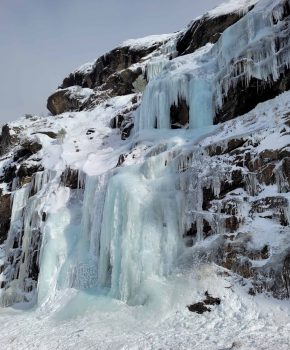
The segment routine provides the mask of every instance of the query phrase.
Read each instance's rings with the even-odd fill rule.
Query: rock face
[[[236,13],[232,13],[228,14],[215,17],[203,16],[202,18],[195,21],[191,24],[186,32],[180,38],[177,43],[177,50],[179,55],[185,55],[191,53],[200,48],[208,43],[216,43],[220,37],[221,33],[227,28],[236,22],[241,18],[242,14]]]
[[[290,70],[286,69],[275,82],[265,82],[261,80],[255,78],[251,78],[250,82],[246,85],[243,81],[239,82],[235,87],[231,87],[224,101],[221,109],[217,113],[215,117],[215,123],[223,122],[244,114],[248,112],[254,108],[257,104],[268,100],[273,98],[285,91],[289,90],[290,86]]]
[[[11,131],[8,125],[6,123],[2,128],[2,129],[0,137],[0,156],[6,153],[9,149],[9,148],[17,143],[17,137],[14,133],[14,135],[11,135]]]
[[[47,105],[48,110],[54,115],[60,114],[68,111],[77,110],[80,106],[80,105],[77,100],[70,97],[70,92],[68,89],[65,89],[57,91],[48,98]]]
[[[129,46],[119,47],[113,50],[97,59],[92,68],[89,72],[78,72],[72,73],[66,78],[64,80],[60,87],[62,89],[64,89],[76,85],[84,87],[92,88],[96,88],[108,82],[109,78],[112,78],[112,76],[125,70],[134,64],[140,62],[141,59],[149,54],[155,50],[160,46],[160,43],[156,43],[149,47],[137,48],[133,48]]]
[[[278,251],[269,246],[269,238],[263,238],[262,234],[267,226],[273,227],[273,232],[270,228],[269,234],[279,231],[288,242],[290,205],[289,200],[289,157],[283,157],[288,146],[281,147],[273,145],[274,149],[265,149],[259,150],[259,146],[267,137],[264,130],[239,138],[229,138],[225,141],[212,144],[206,148],[209,156],[208,164],[204,156],[200,165],[196,164],[202,176],[197,191],[203,193],[200,213],[190,225],[190,229],[185,234],[186,241],[194,243],[198,234],[205,238],[218,232],[219,238],[209,258],[217,264],[241,276],[252,284],[249,293],[254,294],[266,291],[278,298],[289,298],[289,243],[281,246]],[[276,188],[271,196],[263,194],[263,188],[270,185]],[[280,132],[285,135],[289,130],[286,122],[280,126]],[[219,164],[213,174],[211,166]],[[256,238],[256,231],[260,232],[260,238]],[[279,139],[279,128],[276,133]],[[269,130],[270,134],[275,131]],[[254,232],[252,227],[256,227]],[[279,227],[278,231],[274,227]]]
[[[10,226],[11,208],[11,199],[9,194],[3,195],[1,190],[0,195],[0,219],[1,217],[0,226],[0,246],[7,238],[7,234]]]
[[[77,71],[66,77],[58,90],[48,98],[47,107],[50,112],[54,115],[73,110],[79,110],[90,107],[109,97],[124,95],[133,93],[135,89],[133,84],[142,74],[142,69],[138,67],[136,69],[133,65],[141,61],[146,56],[157,49],[162,43],[155,43],[148,47],[134,47],[126,46],[117,48],[100,57],[88,71]],[[72,94],[69,88],[75,86],[92,89],[97,93],[88,101],[84,101],[76,96],[76,94]]]
[[[121,46],[116,48],[97,59],[91,66],[80,69],[72,73],[64,79],[58,90],[48,98],[47,105],[48,110],[54,115],[60,114],[69,111],[87,109],[92,107],[108,97],[126,95],[134,92],[140,78],[144,80],[142,69],[136,65],[150,55],[154,55],[164,42],[154,42],[150,45],[137,47],[133,46]],[[208,43],[216,43],[222,32],[242,17],[243,13],[230,13],[230,14],[213,17],[206,15],[201,18],[193,22],[185,32],[181,32],[176,43],[176,51],[174,55],[183,55],[191,53]],[[93,90],[94,92],[90,99],[85,101],[76,94],[71,93],[71,88],[76,86]],[[177,122],[182,125],[183,121],[175,120],[174,125]]]

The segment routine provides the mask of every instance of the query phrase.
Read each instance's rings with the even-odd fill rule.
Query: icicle
[[[42,217],[41,210],[43,203],[42,197],[37,195],[30,197],[31,193],[35,194],[42,190],[50,179],[50,172],[46,171],[34,175],[32,182],[17,190],[13,194],[12,198],[13,202],[10,228],[8,234],[7,240],[5,244],[5,251],[6,259],[5,268],[3,273],[5,277],[4,281],[5,287],[1,290],[0,301],[0,305],[7,306],[17,302],[26,301],[30,301],[35,297],[36,278],[35,274],[38,274],[38,253],[40,248],[41,240]]]

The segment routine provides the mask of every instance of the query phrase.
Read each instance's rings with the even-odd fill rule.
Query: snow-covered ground
[[[236,285],[233,277],[223,277],[213,265],[201,265],[190,271],[179,273],[172,279],[154,281],[154,285],[159,285],[158,296],[145,306],[130,306],[118,300],[96,295],[93,291],[87,290],[80,293],[70,289],[58,296],[57,302],[49,309],[30,311],[11,309],[0,311],[1,327],[1,350],[32,349],[46,350],[63,349],[130,350],[165,349],[179,350],[183,349],[222,350],[238,349],[245,350],[288,350],[290,342],[290,302],[277,301],[263,296],[253,297],[247,294],[245,289]],[[211,307],[212,311],[201,315],[188,311],[186,305],[203,300],[205,290],[213,295],[221,298],[221,305]]]

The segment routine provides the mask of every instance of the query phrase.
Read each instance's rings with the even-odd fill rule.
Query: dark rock
[[[280,209],[287,208],[288,206],[288,201],[285,197],[279,196],[271,196],[273,197],[268,197],[262,198],[253,202],[252,205],[251,212],[262,213],[270,209]]]
[[[285,258],[283,263],[282,274],[286,291],[286,295],[289,299],[290,297],[290,252]]]
[[[290,157],[289,157],[282,159],[281,168],[282,172],[285,179],[288,183],[288,188],[290,188]]]
[[[119,157],[118,162],[116,166],[116,167],[120,167],[125,161],[127,156],[126,154],[121,154]]]
[[[41,144],[38,140],[32,139],[28,139],[21,143],[22,148],[25,150],[27,150],[27,154],[31,153],[31,155],[36,153],[42,149],[42,145]]]
[[[1,181],[7,183],[7,184],[12,183],[12,182],[16,175],[16,172],[17,168],[15,164],[11,164],[3,168],[3,174],[0,179]]]
[[[15,150],[13,156],[13,161],[16,162],[22,161],[27,159],[32,156],[31,150],[21,147],[20,148]]]
[[[208,292],[207,290],[205,293],[206,298],[203,302],[205,303],[203,304],[210,305],[220,305],[221,301],[221,299],[219,298],[212,297]]]
[[[66,187],[68,187],[72,189],[78,189],[79,187],[79,174],[78,170],[69,168],[68,168],[62,173],[61,178],[61,183]]]
[[[192,247],[196,241],[197,235],[197,226],[195,221],[194,223],[192,223],[190,228],[183,234],[184,242],[185,240],[185,245],[188,247]]]
[[[191,305],[188,305],[187,307],[190,312],[195,312],[199,314],[203,314],[205,312],[210,312],[211,310],[211,309],[205,306],[203,302],[199,302]]]
[[[221,197],[227,194],[227,193],[239,188],[244,188],[245,186],[245,182],[243,174],[241,169],[236,169],[231,172],[231,178],[230,180],[226,179],[221,182],[221,186],[220,197]]]
[[[51,138],[54,139],[56,139],[58,135],[57,134],[57,133],[50,131],[39,131],[35,133],[31,133],[34,134],[42,134],[46,135]]]
[[[47,214],[48,213],[44,212],[42,214],[42,222],[45,222],[47,219]]]
[[[121,126],[124,120],[124,115],[120,114],[116,115],[118,116],[113,117],[110,121],[110,127],[114,129],[117,128],[121,128]]]
[[[94,133],[95,133],[95,129],[88,129],[86,133],[86,135],[90,135]]]
[[[86,72],[76,72],[69,75],[69,77],[65,78],[59,90],[57,91],[48,98],[47,107],[52,114],[54,115],[69,111],[89,109],[102,102],[109,97],[124,95],[133,93],[135,90],[133,85],[137,78],[143,74],[141,68],[131,68],[129,67],[138,62],[144,57],[158,48],[163,43],[157,42],[150,47],[136,48],[127,46],[125,47],[119,47],[113,50],[97,59],[91,70]],[[68,88],[72,86],[78,86],[84,88],[89,88],[94,89],[97,93],[84,101],[71,94]]]
[[[238,230],[240,225],[240,220],[236,217],[238,216],[232,216],[225,218],[224,226],[227,231],[232,233]]]
[[[124,140],[125,140],[130,137],[131,132],[134,126],[134,124],[133,123],[129,123],[123,127],[121,131],[121,139]]]
[[[224,30],[239,20],[243,16],[238,13],[229,13],[231,14],[222,15],[218,17],[214,17],[204,16],[202,18],[195,21],[192,24],[182,37],[178,39],[177,46],[177,50],[179,55],[183,55],[191,53],[209,43],[216,43]]]
[[[76,99],[71,97],[71,92],[67,89],[62,89],[64,90],[59,90],[54,93],[48,98],[47,105],[47,109],[54,115],[60,114],[65,112],[78,110],[81,106],[80,102]]]
[[[252,260],[265,260],[269,258],[270,254],[269,250],[269,246],[267,245],[266,245],[260,250],[254,250],[247,252],[247,256]]]
[[[210,224],[207,220],[203,219],[203,238],[206,238],[212,235],[213,233],[214,235],[214,232]]]
[[[18,142],[18,137],[15,135],[11,135],[9,126],[7,125],[9,124],[6,124],[2,126],[2,129],[0,137],[0,156],[8,152],[9,149]]]
[[[38,164],[36,164],[22,163],[18,170],[16,174],[16,176],[20,178],[29,177],[31,178],[36,172],[43,171],[43,169],[42,165]]]
[[[11,210],[12,209],[11,204],[11,198],[10,194],[7,194],[3,195],[1,190],[0,197],[0,246],[7,238],[7,234],[9,230],[10,226]]]
[[[60,88],[64,89],[73,86],[77,85],[83,87],[96,88],[101,86],[106,83],[110,77],[114,74],[128,69],[132,65],[139,62],[141,59],[158,48],[162,43],[156,43],[149,47],[137,48],[126,46],[122,47],[118,47],[109,52],[97,59],[91,71],[87,73],[75,72],[77,73],[71,73],[69,77],[65,78]],[[122,72],[120,79],[124,82],[124,81],[128,81],[127,73],[130,76],[130,72]]]
[[[120,96],[130,94],[134,92],[134,88],[133,84],[140,75],[142,75],[142,70],[140,69],[134,71],[130,69],[127,69],[120,72],[121,73],[116,73],[110,76],[106,82],[106,83],[102,85],[101,89],[110,91],[111,95],[114,96]]]
[[[223,145],[218,144],[214,144],[207,147],[206,149],[209,156],[213,156],[231,153],[232,151],[236,150],[244,145],[247,141],[247,140],[243,138],[239,139],[238,138],[234,138],[229,140],[226,145],[222,144]]]
[[[189,119],[189,108],[185,100],[183,99],[179,99],[178,101],[178,105],[176,106],[175,104],[171,106],[170,110],[170,114],[171,128],[174,129],[188,127]]]
[[[43,166],[40,164],[34,164],[26,163],[22,163],[19,168],[17,172],[16,171],[16,176],[17,176],[19,180],[19,184],[22,186],[30,182],[31,182],[33,175],[36,173],[44,170]],[[34,189],[32,189],[32,191],[31,195],[33,195]]]
[[[242,115],[250,111],[260,103],[269,100],[290,89],[290,69],[285,69],[285,71],[276,82],[268,81],[263,81],[252,77],[247,85],[244,81],[238,82],[235,86],[230,88],[224,100],[222,108],[217,112],[213,122],[216,124],[230,120]]]

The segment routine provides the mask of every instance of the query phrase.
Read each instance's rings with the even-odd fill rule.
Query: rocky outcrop
[[[131,104],[129,104],[126,108],[122,110],[110,120],[110,127],[114,129],[116,128],[120,129],[121,135],[122,140],[123,140],[127,139],[130,135],[131,131],[134,127],[133,112],[137,109],[140,104],[141,100],[140,95],[135,95],[131,100]]]
[[[217,124],[240,116],[250,111],[260,103],[269,100],[290,89],[290,70],[286,69],[276,81],[266,81],[253,78],[252,77],[248,83],[242,80],[230,88],[223,102],[223,106],[217,112],[213,121]]]
[[[206,290],[205,295],[206,298],[202,301],[188,306],[187,307],[190,312],[195,312],[199,314],[203,314],[205,312],[210,312],[211,310],[212,309],[208,306],[220,305],[221,301],[220,298],[212,297]]]
[[[65,89],[69,87],[77,85],[86,88],[96,88],[108,82],[109,78],[117,73],[120,73],[124,75],[128,73],[122,72],[134,64],[140,62],[141,59],[151,53],[159,47],[163,43],[156,43],[149,47],[145,47],[137,48],[128,46],[118,47],[97,59],[92,68],[88,71],[77,71],[71,74],[66,78],[64,80],[60,87],[61,89]]]
[[[47,105],[48,110],[54,115],[69,111],[76,110],[88,109],[110,97],[125,95],[135,92],[134,82],[143,74],[141,67],[134,67],[133,65],[141,61],[146,56],[160,47],[163,42],[156,42],[150,46],[138,47],[134,47],[127,46],[119,47],[98,58],[90,70],[80,70],[70,74],[63,82],[57,91],[48,98]],[[70,88],[75,86],[92,89],[96,92],[85,100],[76,94],[71,92]]]
[[[191,53],[200,48],[208,43],[216,43],[224,30],[236,22],[241,18],[242,14],[238,13],[231,13],[223,15],[216,17],[204,16],[197,20],[192,23],[184,34],[179,39],[177,43],[177,50],[179,55],[185,55]]]
[[[7,238],[7,234],[9,230],[10,225],[11,209],[11,198],[10,194],[3,194],[1,189],[0,191],[0,219],[1,217],[0,224],[0,246]]]
[[[0,156],[6,153],[12,146],[16,144],[18,139],[14,131],[12,135],[11,132],[9,125],[8,127],[8,124],[5,124],[2,128],[1,134],[0,137]]]
[[[67,168],[62,174],[61,177],[61,184],[71,189],[77,189],[82,187],[82,185],[80,182],[79,175],[79,171],[76,169]]]
[[[213,242],[211,254],[207,249],[205,257],[242,278],[252,285],[248,292],[252,294],[263,292],[267,292],[278,298],[289,298],[289,256],[290,242],[288,237],[290,222],[289,184],[290,176],[290,166],[289,157],[284,157],[287,146],[259,150],[260,143],[268,137],[264,129],[253,135],[249,133],[239,138],[231,138],[206,147],[207,159],[203,154],[201,163],[196,162],[197,174],[201,173],[199,184],[195,191],[202,192],[202,197],[201,209],[195,208],[198,212],[184,236],[186,245],[194,245],[198,236],[202,235],[203,239],[213,235],[219,237]],[[276,234],[284,235],[285,243],[277,249],[271,246],[271,240],[276,241]],[[263,238],[263,231],[267,225],[274,225],[273,237]],[[264,187],[270,185],[276,187],[272,195],[262,195]],[[286,127],[280,126],[280,134],[287,135],[288,129],[286,117]],[[279,130],[275,129],[278,138]],[[267,133],[272,133],[273,129]]]
[[[55,115],[70,111],[77,110],[79,109],[81,105],[79,101],[75,98],[71,97],[70,90],[66,89],[62,89],[64,90],[58,90],[49,97],[47,101],[47,107],[50,112],[54,115]]]

